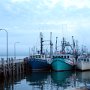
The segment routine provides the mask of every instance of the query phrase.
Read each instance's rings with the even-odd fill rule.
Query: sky
[[[35,47],[39,49],[40,46],[39,41],[40,36],[40,32],[42,32],[45,40],[49,40],[50,36],[50,32],[52,32],[53,42],[54,45],[55,43],[55,37],[58,37],[58,45],[60,45],[61,40],[63,36],[69,41],[71,42],[71,37],[74,36],[74,40],[78,40],[79,47],[83,46],[82,45],[86,46],[90,51],[90,39],[89,41],[90,35],[90,0],[0,0],[0,29],[6,29],[8,32],[8,36],[9,42],[8,40],[9,46],[9,55],[13,55],[14,53],[14,44],[17,42],[21,42],[16,44],[16,48],[17,54],[23,54],[28,55],[29,53],[29,47],[31,51],[33,47]],[[5,55],[6,53],[6,35],[4,31],[0,31],[0,55]]]

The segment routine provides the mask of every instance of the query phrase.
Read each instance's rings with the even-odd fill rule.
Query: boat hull
[[[72,70],[72,68],[73,66],[63,61],[66,61],[60,58],[56,58],[54,59],[53,60],[51,64],[53,70],[56,71],[61,71]]]
[[[50,64],[47,63],[47,60],[37,59],[30,59],[28,62],[30,69],[34,71],[38,71],[41,70],[39,71],[44,70],[49,70],[50,68]]]
[[[77,69],[84,71],[87,70],[90,70],[90,62],[84,61],[79,61],[79,63],[78,61],[76,65]]]

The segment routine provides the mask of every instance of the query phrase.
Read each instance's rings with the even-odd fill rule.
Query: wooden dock
[[[13,58],[9,58],[8,60],[3,60],[5,59],[1,58],[0,63],[0,75],[3,75],[4,77],[13,75],[17,74],[17,75],[21,73],[24,73],[25,63],[24,59],[18,59],[14,60]]]

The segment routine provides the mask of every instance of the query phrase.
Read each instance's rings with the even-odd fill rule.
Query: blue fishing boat
[[[53,70],[56,71],[62,71],[69,70],[73,69],[75,59],[73,54],[69,53],[67,53],[65,52],[65,48],[66,46],[70,46],[69,42],[66,42],[64,38],[63,37],[62,46],[62,50],[60,52],[56,52],[53,56],[51,65]],[[71,46],[71,48],[72,48],[72,47]]]
[[[40,42],[41,46],[40,44],[41,48],[40,46],[40,51],[37,52],[37,53],[30,56],[28,63],[32,71],[39,70],[49,70],[50,68],[49,60],[50,61],[51,60],[50,56],[45,53],[43,53],[43,42],[44,42],[42,33],[40,33],[40,38],[41,44]]]
[[[38,71],[41,70],[49,70],[50,68],[50,63],[49,65],[48,60],[51,58],[47,58],[45,55],[39,54],[34,55],[30,56],[29,63],[30,68],[31,66],[31,70],[35,71],[38,70]]]

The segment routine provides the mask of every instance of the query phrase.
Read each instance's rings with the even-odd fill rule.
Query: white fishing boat
[[[78,57],[76,64],[77,69],[84,70],[90,70],[90,56],[88,55],[82,55]]]

